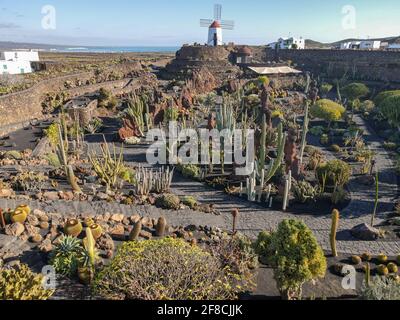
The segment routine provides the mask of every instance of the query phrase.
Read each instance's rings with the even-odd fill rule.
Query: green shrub
[[[261,232],[260,232],[256,241],[254,244],[254,248],[255,252],[259,255],[262,260],[268,262],[269,258],[275,253],[272,250],[271,252],[272,233],[267,231],[263,231]]]
[[[44,130],[46,136],[49,140],[52,146],[54,147],[58,145],[59,141],[58,129],[58,125],[56,123],[52,123],[48,128]]]
[[[260,76],[258,77],[258,81],[261,85],[265,85],[268,86],[270,82],[270,79],[266,76]]]
[[[33,273],[27,265],[22,264],[11,269],[0,269],[0,300],[47,300],[55,292],[52,290],[48,290],[43,287],[43,275]]]
[[[219,259],[196,245],[192,246],[181,239],[164,238],[159,240],[125,242],[119,249],[115,257],[108,266],[98,273],[93,284],[94,293],[108,299],[121,300],[211,300],[236,299],[241,291],[247,288],[246,283],[242,283],[242,276],[231,271],[229,266],[224,267]]]
[[[332,90],[333,86],[334,85],[327,83],[325,83],[321,85],[320,90],[323,95],[326,95],[327,94]]]
[[[369,285],[364,282],[361,292],[361,298],[364,300],[389,300],[387,301],[396,300],[400,300],[400,283],[395,279],[388,277],[374,277],[371,281]]]
[[[395,95],[388,97],[381,102],[378,106],[378,110],[388,122],[392,127],[397,128],[400,126],[400,95]]]
[[[313,105],[310,110],[313,117],[317,118],[322,119],[330,123],[333,121],[339,121],[343,116],[346,110],[343,106],[331,100],[327,99],[322,99],[318,101]]]
[[[393,90],[391,91],[384,91],[380,93],[375,97],[374,101],[376,106],[382,105],[381,104],[386,98],[394,96],[400,96],[400,90]]]
[[[345,162],[341,160],[335,159],[322,164],[317,168],[317,177],[320,183],[323,183],[324,177],[326,177],[326,183],[333,186],[338,187],[342,187],[347,184],[351,176],[352,172],[350,165]]]
[[[193,164],[185,164],[187,165],[182,165],[180,166],[182,173],[183,176],[188,178],[192,178],[196,179],[199,178],[200,174],[200,169],[197,165]]]
[[[311,230],[302,221],[292,220],[285,220],[279,224],[277,231],[272,235],[271,250],[276,253],[271,257],[271,261],[274,268],[274,277],[277,283],[278,288],[283,298],[288,299],[292,299],[301,298],[302,292],[302,287],[305,282],[324,277],[327,269],[327,263],[323,252]]]
[[[352,83],[342,88],[341,91],[344,97],[345,97],[352,101],[352,100],[359,99],[365,97],[369,94],[370,91],[366,85],[361,83]]]

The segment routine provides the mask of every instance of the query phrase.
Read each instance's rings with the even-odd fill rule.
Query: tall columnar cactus
[[[370,264],[368,261],[365,266],[365,282],[366,286],[370,286],[371,280],[371,269]]]
[[[142,231],[142,221],[140,220],[136,222],[129,236],[129,240],[132,241],[133,241],[137,240],[139,236],[141,231]]]
[[[265,169],[265,163],[267,154],[266,153],[266,149],[267,129],[267,125],[266,116],[264,113],[263,118],[263,120],[261,130],[261,135],[259,152],[258,163],[258,171],[259,169],[258,175],[260,176],[261,171],[264,169]]]
[[[300,149],[300,161],[299,170],[300,170],[303,164],[304,154],[305,148],[307,144],[307,137],[309,126],[309,102],[307,101],[306,103],[304,119],[303,121],[302,138]],[[300,172],[296,173],[299,174],[300,174]]]
[[[283,127],[281,123],[280,123],[278,127],[277,148],[277,159],[271,162],[271,163],[268,169],[267,169],[264,181],[266,183],[268,183],[276,173],[279,168],[281,165],[284,158],[284,151],[286,139],[286,135],[283,131]]]
[[[336,236],[338,228],[339,223],[339,219],[340,215],[338,210],[334,209],[332,213],[332,220],[330,238],[330,243],[333,257],[337,257],[338,256],[336,244]]]
[[[68,140],[64,141],[62,134],[62,132],[61,125],[58,125],[58,140],[57,149],[56,151],[59,161],[63,167],[64,170],[68,181],[72,188],[74,192],[79,193],[83,192],[82,191],[77,182],[77,179],[74,173],[73,169],[71,165],[69,165],[68,160],[66,153],[68,149]]]
[[[165,218],[166,217],[160,217],[157,222],[156,227],[156,235],[160,237],[163,237],[165,234],[166,230],[167,222]]]
[[[374,227],[375,221],[375,217],[376,215],[379,202],[379,174],[378,170],[376,170],[375,183],[375,194],[374,209],[372,214],[371,223],[371,227]]]

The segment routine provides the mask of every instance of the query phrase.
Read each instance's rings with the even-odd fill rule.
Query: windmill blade
[[[231,30],[233,30],[235,26],[235,22],[233,21],[228,20],[224,20],[222,21],[221,22],[221,28]]]
[[[207,19],[201,19],[200,22],[200,26],[203,27],[210,27],[210,26],[213,22],[213,20]]]
[[[214,20],[220,21],[222,17],[222,5],[220,4],[215,4],[214,9]]]

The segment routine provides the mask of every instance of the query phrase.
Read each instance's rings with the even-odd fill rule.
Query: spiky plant
[[[84,251],[80,240],[74,237],[68,236],[64,236],[60,241],[55,247],[51,254],[50,259],[50,263],[55,269],[57,273],[63,275],[71,277],[75,275],[79,266],[83,263]]]

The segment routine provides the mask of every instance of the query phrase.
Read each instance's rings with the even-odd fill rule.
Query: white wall
[[[0,60],[0,75],[3,74],[16,74],[31,73],[32,71],[31,65],[30,61],[12,61]]]
[[[220,28],[209,28],[208,43],[209,46],[213,46],[214,44],[214,34],[217,34],[217,44],[218,46],[223,45],[222,34],[222,29]]]
[[[372,41],[362,41],[360,45],[360,49],[380,49],[381,41],[374,41],[370,40]]]
[[[0,60],[6,60],[11,61],[9,60],[16,61],[40,61],[38,52],[32,51],[4,51],[6,52],[1,52],[0,56]]]

